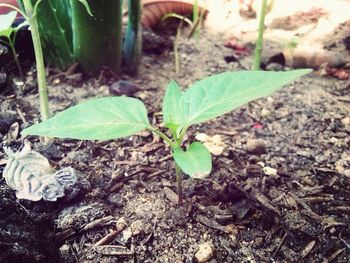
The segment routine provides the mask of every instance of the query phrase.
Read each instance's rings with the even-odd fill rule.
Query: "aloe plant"
[[[182,172],[194,178],[200,179],[210,174],[212,167],[211,155],[205,146],[199,142],[191,143],[185,151],[183,147],[184,136],[190,126],[209,120],[229,112],[250,101],[270,94],[279,88],[297,78],[310,72],[308,69],[285,72],[270,72],[254,71],[228,72],[212,76],[199,81],[183,92],[177,83],[173,81],[168,84],[164,99],[162,112],[164,125],[169,129],[171,136],[168,135],[150,124],[145,106],[141,100],[127,97],[108,97],[93,99],[65,110],[48,120],[30,127],[22,131],[22,135],[40,135],[54,137],[87,140],[109,140],[129,136],[146,129],[161,137],[171,147],[174,160],[178,187],[179,204],[182,204]]]
[[[79,62],[85,72],[92,74],[96,74],[100,71],[102,67],[108,67],[117,73],[120,69],[122,56],[122,10],[123,0],[88,0],[86,1],[91,11],[92,15],[87,12],[86,7],[79,1],[73,1],[71,2],[72,6],[72,17],[73,39],[74,53],[78,62]]]
[[[142,31],[141,23],[142,5],[140,0],[128,0],[128,24],[123,45],[123,49],[125,65],[128,71],[133,74],[137,73],[139,64],[140,64],[142,44],[142,38],[141,29]]]

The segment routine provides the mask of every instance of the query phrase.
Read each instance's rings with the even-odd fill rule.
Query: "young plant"
[[[265,23],[265,19],[267,8],[267,0],[262,0],[261,5],[260,15],[259,18],[258,35],[257,42],[255,48],[254,62],[253,66],[253,70],[260,70],[261,59],[261,55],[263,47],[263,38]]]
[[[17,33],[23,26],[27,25],[26,21],[20,24],[16,27],[12,27],[18,13],[16,11],[12,11],[7,14],[3,15],[0,15],[0,37],[5,37],[5,41],[0,39],[0,43],[7,45],[10,49],[13,55],[14,59],[15,62],[21,77],[23,79],[24,76],[23,73],[21,66],[19,62],[17,53],[15,49],[15,44]]]
[[[162,18],[162,22],[163,21],[169,18],[175,18],[180,20],[180,22],[178,26],[174,42],[174,48],[173,46],[175,67],[175,72],[178,73],[180,72],[180,60],[178,52],[179,45],[179,41],[182,27],[183,26],[183,22],[185,22],[192,27],[193,25],[192,21],[184,16],[174,13],[168,13]]]
[[[43,55],[42,50],[36,17],[37,13],[37,8],[41,0],[38,0],[34,7],[30,1],[31,0],[23,0],[24,8],[23,13],[18,7],[7,4],[0,4],[0,6],[12,8],[23,16],[30,26],[35,55],[37,74],[38,88],[39,92],[40,108],[41,119],[46,121],[49,117],[49,113],[48,98],[46,81],[45,70]]]
[[[199,81],[194,84],[183,93],[178,84],[173,81],[168,84],[163,103],[163,121],[170,133],[165,133],[150,124],[145,106],[139,99],[125,97],[106,97],[93,99],[64,110],[48,120],[30,127],[22,131],[22,135],[39,135],[53,137],[87,140],[109,140],[129,136],[146,129],[161,137],[171,148],[173,157],[175,161],[175,167],[178,186],[179,206],[182,202],[182,172],[193,178],[202,179],[211,173],[212,165],[211,155],[205,146],[199,142],[192,142],[187,149],[183,149],[183,141],[188,128],[193,125],[209,120],[229,112],[252,100],[268,95],[279,88],[301,76],[311,72],[307,69],[285,72],[273,72],[253,71],[227,72],[212,76]]]

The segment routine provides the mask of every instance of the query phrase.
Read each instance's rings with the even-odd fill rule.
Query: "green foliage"
[[[17,13],[16,11],[12,11],[7,14],[3,15],[0,15],[0,36],[5,36],[3,37],[9,38],[10,37],[12,32],[13,32],[12,24],[13,24],[17,15]]]
[[[199,123],[219,116],[233,110],[250,101],[270,94],[282,86],[297,78],[310,72],[311,71],[302,69],[286,72],[274,72],[252,71],[229,72],[223,73],[209,77],[197,82],[193,85],[181,96],[177,91],[177,96],[178,104],[176,104],[178,109],[176,112],[181,112],[177,115],[174,123],[167,123],[168,126],[176,125],[181,129],[189,127],[190,125]],[[173,85],[169,85],[168,89],[174,89]]]
[[[207,148],[203,144],[199,142],[193,142],[185,152],[179,146],[173,150],[173,156],[175,161],[182,171],[192,177],[200,179],[204,178],[211,173],[212,165],[211,155]]]
[[[16,64],[20,74],[23,79],[23,74],[22,69],[19,62],[17,53],[15,49],[15,43],[17,32],[24,26],[28,24],[27,21],[24,22],[20,24],[15,28],[12,27],[17,15],[17,11],[12,11],[7,14],[3,15],[0,15],[0,37],[4,37],[5,40],[0,40],[0,44],[1,42],[9,46],[11,50]]]
[[[190,125],[206,121],[231,111],[250,101],[270,94],[274,91],[297,78],[311,72],[307,69],[285,72],[242,71],[238,72],[228,72],[212,76],[199,81],[194,84],[183,93],[176,82],[170,82],[167,87],[163,104],[163,117],[164,123],[172,132],[172,139],[165,134],[149,124],[145,107],[143,103],[136,99],[124,97],[109,97],[90,100],[59,113],[53,118],[23,130],[22,135],[41,135],[65,138],[107,140],[131,135],[144,129],[148,129],[161,137],[171,146],[176,164],[185,173],[195,178],[202,178],[209,174],[212,166],[210,153],[200,142],[193,142],[186,151],[181,150],[181,146],[184,135]],[[181,173],[177,170],[178,182],[181,182]]]
[[[33,134],[45,136],[52,136],[62,138],[70,138],[88,140],[106,140],[124,137],[132,135],[149,127],[146,109],[143,103],[136,99],[125,97],[104,97],[90,100],[84,103],[77,105],[59,113],[53,117],[46,121],[30,127],[24,130],[22,134],[26,135]]]

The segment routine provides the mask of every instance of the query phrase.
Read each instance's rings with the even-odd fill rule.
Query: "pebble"
[[[111,85],[109,90],[112,95],[120,96],[124,95],[129,96],[133,96],[136,92],[140,91],[140,88],[138,86],[131,82],[122,80],[118,80],[120,81],[115,82]]]
[[[214,255],[214,251],[212,247],[212,244],[208,242],[206,242],[199,245],[199,248],[195,255],[195,260],[196,258],[197,263],[203,263],[207,262],[211,259],[212,259]]]
[[[261,154],[266,153],[266,144],[264,140],[260,139],[248,139],[246,144],[247,150],[248,153],[257,154]]]

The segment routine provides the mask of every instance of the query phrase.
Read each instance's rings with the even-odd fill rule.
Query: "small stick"
[[[116,229],[112,231],[98,241],[92,246],[94,247],[104,245],[109,243],[120,233],[125,229],[127,225],[124,219],[122,218],[118,220],[116,224]]]
[[[272,257],[275,257],[278,252],[279,251],[287,236],[287,231],[282,238],[275,252],[274,252]]]
[[[182,190],[182,175],[181,168],[176,164],[175,163],[175,168],[177,184],[178,192],[178,205],[181,206],[182,206],[182,201],[183,197]]]

